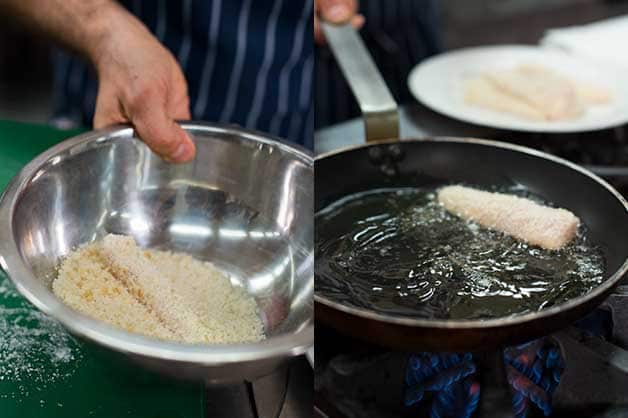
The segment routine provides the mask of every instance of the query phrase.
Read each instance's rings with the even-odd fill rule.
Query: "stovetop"
[[[544,338],[557,347],[565,369],[560,370],[559,382],[551,397],[552,417],[586,418],[605,418],[628,417],[628,284],[619,287],[611,297],[587,318],[568,328]],[[416,405],[407,406],[407,372],[410,360],[416,353],[392,352],[341,336],[317,322],[315,384],[315,416],[339,418],[359,417],[370,418],[414,418],[436,416],[429,408],[430,402],[420,402]],[[536,134],[502,131],[463,123],[447,118],[419,105],[400,108],[401,138],[416,138],[440,136],[474,137],[506,141],[542,150],[582,165],[604,178],[628,198],[628,132],[625,126],[602,131],[572,134]],[[315,152],[319,154],[363,142],[363,123],[361,119],[355,119],[318,131],[315,135]],[[531,418],[545,416],[539,408],[529,408],[526,416]],[[479,408],[471,417],[483,416]]]
[[[305,356],[300,356],[291,362],[289,366],[279,369],[274,373],[251,382],[221,386],[206,385],[207,416],[213,418],[307,418],[311,417],[313,404],[312,384],[313,380],[313,370]]]
[[[556,390],[552,397],[552,417],[586,418],[604,418],[628,416],[628,309],[628,286],[621,286],[603,305],[583,321],[548,337],[558,346],[565,366]],[[316,332],[315,409],[316,417],[345,418],[387,418],[426,417],[430,416],[425,404],[408,408],[404,403],[404,377],[411,353],[393,352],[342,336],[318,323]],[[544,416],[537,410],[531,409],[528,417]]]

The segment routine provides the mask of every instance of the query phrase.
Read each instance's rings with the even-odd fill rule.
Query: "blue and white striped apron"
[[[120,2],[142,21],[151,31],[178,59],[187,80],[193,119],[232,123],[280,136],[311,148],[314,117],[312,101],[314,60],[312,34],[313,0],[136,0]],[[55,74],[54,118],[88,126],[92,124],[97,90],[97,83],[93,70],[77,57],[60,51],[54,54]]]

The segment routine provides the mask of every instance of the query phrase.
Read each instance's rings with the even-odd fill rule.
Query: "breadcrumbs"
[[[145,250],[137,246],[133,238],[119,235],[107,235],[102,241],[90,244],[71,253],[61,263],[58,274],[52,285],[54,293],[66,304],[80,312],[128,331],[162,339],[192,343],[232,343],[257,341],[263,339],[263,328],[254,299],[245,293],[243,289],[232,286],[229,278],[210,263],[201,261],[185,254],[153,250]]]

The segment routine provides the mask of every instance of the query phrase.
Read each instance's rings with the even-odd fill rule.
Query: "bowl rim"
[[[13,218],[16,206],[26,185],[37,173],[41,167],[63,152],[74,149],[78,154],[85,144],[103,142],[134,135],[133,127],[127,124],[118,124],[103,129],[89,131],[67,139],[42,152],[23,167],[12,179],[0,197],[0,267],[14,284],[19,293],[40,310],[56,319],[74,334],[116,351],[162,360],[201,364],[205,366],[221,365],[303,355],[314,342],[313,318],[292,334],[274,336],[255,343],[221,344],[212,345],[179,343],[156,339],[125,331],[80,313],[67,306],[50,291],[31,271],[22,258],[14,239]],[[185,129],[217,134],[233,134],[247,141],[265,144],[279,149],[298,158],[313,170],[314,162],[311,152],[303,147],[264,133],[245,129],[235,126],[193,121],[178,122]],[[314,274],[313,270],[310,278],[313,289]]]

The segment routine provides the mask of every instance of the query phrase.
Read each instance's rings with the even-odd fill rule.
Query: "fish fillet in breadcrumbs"
[[[89,316],[102,320],[125,330],[163,339],[194,343],[232,343],[257,341],[263,338],[263,326],[257,312],[256,302],[241,289],[232,286],[228,278],[211,264],[197,260],[188,255],[154,250],[145,250],[137,246],[133,238],[117,235],[108,235],[102,241],[89,245],[71,253],[61,264],[58,276],[53,283],[53,292],[71,307]]]
[[[462,186],[456,185],[441,188],[438,192],[438,201],[450,212],[465,219],[473,221],[487,228],[502,232],[527,243],[547,249],[559,249],[568,243],[575,237],[580,222],[578,218],[568,210],[544,206],[536,203],[531,200],[512,195],[488,192]]]

